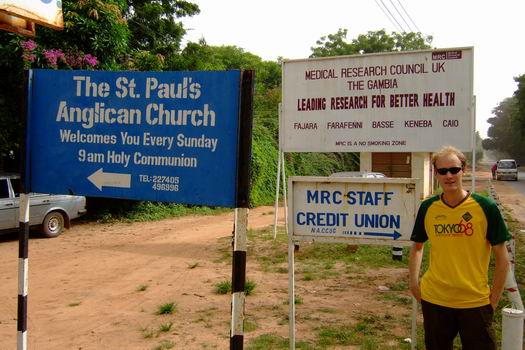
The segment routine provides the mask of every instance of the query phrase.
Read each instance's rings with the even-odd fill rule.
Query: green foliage
[[[228,279],[227,281],[222,281],[216,284],[215,287],[215,293],[218,294],[225,295],[223,294],[228,294],[232,289],[231,283]]]
[[[525,74],[514,78],[518,85],[518,87],[513,96],[514,96],[517,101],[518,109],[517,115],[515,117],[519,123],[520,126],[521,136],[525,135]]]
[[[311,47],[312,53],[310,57],[321,57],[372,53],[385,52],[414,50],[431,48],[432,36],[424,36],[420,33],[399,33],[393,32],[389,35],[384,30],[370,31],[366,34],[359,35],[358,37],[350,42],[346,42],[347,29],[339,29],[337,33],[321,37],[316,43],[317,47]]]
[[[250,280],[246,280],[245,285],[245,294],[246,296],[253,295],[256,285],[256,283],[255,282]]]
[[[159,345],[153,348],[152,350],[166,350],[174,348],[175,344],[173,341],[169,340],[162,340]]]
[[[162,332],[168,332],[172,329],[173,323],[174,322],[169,322],[167,323],[161,324],[159,327],[159,331]]]
[[[254,206],[271,203],[275,195],[277,169],[278,149],[274,141],[274,136],[263,126],[259,125],[255,125],[253,130],[252,153],[251,176],[252,187],[251,190],[251,202]]]
[[[225,281],[222,281],[216,284],[215,287],[215,292],[216,294],[220,294],[222,295],[230,293],[232,290],[232,286],[231,282],[229,280]],[[256,286],[256,283],[250,280],[246,280],[245,283],[245,291],[244,291],[246,296],[252,295]]]
[[[149,327],[143,327],[145,328],[141,328],[141,332],[143,337],[147,339],[152,338],[156,336],[156,334],[155,330]]]
[[[80,64],[73,64],[71,60],[67,61],[65,57],[84,58],[89,54],[97,59],[97,68],[108,69],[115,68],[128,49],[128,40],[129,32],[126,21],[122,18],[121,9],[122,3],[118,1],[84,0],[80,1],[64,0],[62,4],[64,21],[64,31],[57,31],[39,26],[34,41],[37,45],[34,50],[23,49],[21,43],[26,40],[21,36],[0,30],[0,86],[0,139],[0,167],[10,171],[16,171],[18,167],[17,160],[20,150],[20,145],[18,139],[21,128],[22,101],[24,101],[23,80],[23,69],[31,67],[48,68],[86,68]],[[12,159],[13,166],[5,165],[7,154],[13,154]]]
[[[525,138],[521,131],[520,110],[519,101],[517,97],[513,96],[505,99],[496,107],[493,110],[494,117],[488,119],[487,121],[490,125],[487,133],[489,138],[482,140],[482,147],[489,150],[495,150],[509,157],[516,159],[520,162],[525,161],[525,156],[522,151],[525,147]]]
[[[157,310],[155,314],[158,315],[163,315],[172,314],[177,311],[176,310],[177,306],[174,302],[169,302],[171,303],[166,303],[158,306]]]
[[[198,5],[188,1],[176,0],[127,0],[127,7],[125,14],[131,33],[131,46],[139,50],[149,51],[155,54],[169,55],[179,50],[181,41],[186,31],[181,22],[176,22],[176,19],[195,15],[200,12]]]
[[[128,40],[130,33],[126,22],[122,15],[121,1],[84,0],[80,1],[62,0],[64,21],[64,31],[58,31],[47,28],[38,28],[37,35],[35,41],[47,48],[60,48],[64,51],[68,51],[90,53],[97,57],[103,69],[109,69],[117,67],[120,59],[128,50]]]
[[[289,348],[289,342],[288,338],[281,337],[275,334],[270,334],[266,333],[259,336],[250,340],[247,346],[247,350],[267,350],[271,349],[274,350],[280,349],[285,350]],[[316,349],[305,342],[301,342],[296,342],[296,349],[311,350]]]
[[[355,332],[351,328],[346,326],[340,327],[331,327],[323,327],[320,329],[318,334],[319,338],[319,345],[324,347],[328,346],[343,345],[348,345],[355,344]]]
[[[89,197],[87,203],[88,215],[84,218],[104,222],[112,222],[125,221],[130,222],[159,220],[167,218],[196,214],[201,215],[211,215],[225,212],[231,209],[221,208],[213,208],[205,206],[194,206],[172,203],[138,201],[104,198],[99,198]]]
[[[244,322],[243,327],[243,331],[246,332],[252,332],[256,330],[257,330],[258,326],[257,322],[247,319],[245,319]]]

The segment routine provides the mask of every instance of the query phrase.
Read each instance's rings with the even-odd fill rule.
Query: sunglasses
[[[436,169],[437,173],[441,175],[445,175],[449,172],[454,175],[458,173],[462,170],[462,167],[452,167],[450,168],[440,168]]]

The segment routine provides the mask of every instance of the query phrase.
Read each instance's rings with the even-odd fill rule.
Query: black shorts
[[[434,304],[421,300],[424,321],[425,339],[426,350],[452,350],[454,340],[459,332],[463,350],[497,350],[497,345],[496,338],[492,323],[494,312],[490,304],[480,307],[463,309],[451,308]]]

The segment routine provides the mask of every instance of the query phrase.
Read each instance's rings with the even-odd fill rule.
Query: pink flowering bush
[[[68,51],[64,53],[61,49],[40,49],[36,43],[32,40],[28,40],[26,41],[21,41],[20,46],[22,49],[22,57],[24,64],[24,69],[37,68],[66,69],[87,69],[92,70],[97,66],[98,62],[97,58],[90,54],[86,54],[79,52]]]
[[[53,49],[49,50],[43,50],[43,54],[46,59],[48,64],[51,68],[56,69],[58,68],[58,62],[66,62],[64,53],[59,49]]]

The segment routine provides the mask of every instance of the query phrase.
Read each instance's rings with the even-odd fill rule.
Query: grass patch
[[[525,286],[525,259],[521,258],[525,255],[525,239],[524,234],[520,232],[522,228],[520,222],[510,215],[511,211],[505,208],[502,213],[506,221],[509,231],[515,236],[515,278],[519,288]],[[497,308],[494,312],[494,320],[493,322],[497,338],[499,342],[498,347],[501,347],[501,336],[502,316],[501,312],[502,308],[510,306],[512,304],[505,291]],[[490,270],[490,282],[493,277],[492,273],[494,268],[494,258],[492,255]],[[520,295],[523,303],[525,300],[525,294],[522,289]],[[523,347],[525,348],[525,339],[524,337]],[[490,286],[492,282],[489,283]]]
[[[284,350],[289,349],[289,339],[273,334],[264,334],[250,340],[247,346],[247,350],[270,350],[268,349],[277,350]],[[301,341],[296,343],[296,349],[309,350],[313,350],[316,348],[305,342]]]
[[[215,290],[214,288],[216,294],[227,294],[231,292],[232,290],[232,286],[231,281],[227,280],[225,281],[218,282],[215,286]],[[245,283],[245,295],[248,296],[253,294],[256,286],[256,283],[250,280],[246,280]]]
[[[288,271],[287,267],[282,266],[288,262],[287,238],[281,229],[277,235],[275,241],[273,237],[273,226],[266,229],[257,231],[249,230],[248,235],[249,242],[248,247],[247,254],[254,257],[263,271],[266,272],[272,272],[285,273]],[[254,247],[257,247],[257,251],[255,251]],[[256,246],[253,242],[257,242]]]
[[[175,343],[173,341],[169,340],[162,340],[159,345],[158,345],[151,349],[154,350],[166,350],[171,349],[175,347]]]
[[[294,304],[297,305],[303,304],[304,302],[303,298],[299,295],[296,295],[294,300]],[[282,303],[285,305],[289,305],[289,298],[288,298]]]
[[[105,198],[101,199],[97,198],[89,198],[88,203],[88,214],[87,219],[91,219],[104,223],[153,221],[168,218],[192,215],[216,215],[231,211],[231,209],[225,208],[201,206],[196,206],[168,203],[145,201],[137,201]]]
[[[390,301],[400,305],[404,305],[409,306],[412,304],[412,300],[410,296],[406,295],[400,295],[396,293],[392,292],[382,292],[384,293],[380,293],[381,298],[384,300]]]
[[[333,308],[326,307],[322,307],[317,310],[320,312],[330,314],[335,314],[339,311],[337,309]]]
[[[167,323],[161,324],[159,327],[159,331],[162,332],[169,332],[171,329],[173,325],[173,322],[169,322]]]
[[[317,344],[323,347],[340,345],[342,346],[356,344],[356,337],[354,332],[351,327],[345,326],[332,326],[330,327],[322,327],[318,332],[318,337]]]
[[[193,269],[199,266],[199,262],[195,262],[193,263],[189,263],[187,264],[189,269]]]
[[[315,279],[313,274],[311,273],[305,273],[303,276],[302,280],[305,281],[311,281]]]
[[[258,329],[258,324],[254,321],[252,321],[247,319],[244,321],[243,328],[244,332],[252,332]]]
[[[215,287],[215,293],[218,294],[227,294],[232,290],[232,286],[230,281],[228,280],[226,281],[222,281],[216,284]]]
[[[140,330],[143,337],[147,339],[151,338],[156,337],[157,333],[150,327],[143,327],[145,328],[141,328],[141,330]]]
[[[198,313],[199,317],[195,320],[192,322],[197,323],[203,323],[206,329],[207,328],[211,328],[212,326],[211,320],[213,320],[215,316],[218,309],[217,307],[211,307],[211,308],[199,310]]]
[[[147,290],[149,286],[150,285],[144,284],[142,284],[140,285],[136,288],[137,293],[138,292],[142,292]]]
[[[171,303],[166,303],[158,306],[157,309],[158,310],[154,313],[157,315],[163,315],[174,314],[172,313],[176,312],[176,304],[173,302],[169,302]]]
[[[310,262],[314,261],[319,265],[318,270],[323,270],[324,274],[328,268],[332,269],[335,261],[339,262],[354,269],[392,267],[407,267],[407,261],[392,261],[391,247],[385,246],[360,245],[358,250],[354,253],[347,252],[347,244],[341,243],[333,243],[313,242],[315,243],[302,245],[299,250],[295,255],[297,263],[309,264],[311,266]]]
[[[245,294],[246,296],[253,295],[256,285],[256,283],[255,282],[250,280],[246,280],[245,285]]]

